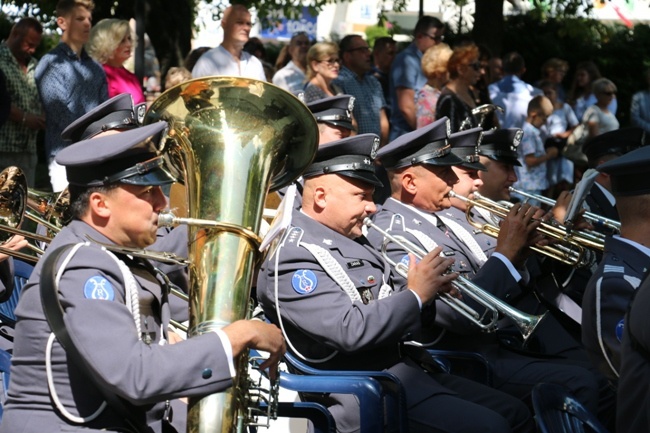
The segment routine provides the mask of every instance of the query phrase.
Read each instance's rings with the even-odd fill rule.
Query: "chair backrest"
[[[0,304],[0,321],[7,324],[12,327],[14,327],[16,322],[15,309],[22,289],[28,280],[33,270],[34,266],[28,263],[14,259],[14,287],[10,298],[6,301]]]
[[[532,395],[532,400],[537,424],[541,433],[608,433],[607,429],[598,421],[596,417],[592,414],[562,386],[554,384],[540,383],[533,388]]]

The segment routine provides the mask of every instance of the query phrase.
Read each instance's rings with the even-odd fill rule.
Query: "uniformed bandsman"
[[[601,165],[646,144],[646,134],[642,128],[632,127],[619,129],[598,135],[585,143],[583,151],[587,157],[589,168],[597,168]],[[612,193],[611,181],[607,173],[600,172],[585,201],[586,207],[591,212],[618,221],[619,217],[615,198]],[[610,234],[612,231],[595,225],[595,229]]]
[[[604,254],[601,262],[589,281],[583,298],[582,323],[582,340],[591,360],[603,374],[607,376],[613,384],[617,383],[621,365],[620,358],[621,342],[624,332],[624,318],[630,299],[650,270],[650,226],[648,219],[650,208],[650,182],[647,174],[650,158],[650,147],[643,147],[598,166],[599,171],[608,177],[621,221],[621,234],[606,237]]]
[[[411,266],[407,286],[394,286],[389,269],[380,255],[373,250],[362,234],[362,221],[376,210],[371,193],[379,183],[374,171],[373,159],[378,137],[373,134],[363,134],[320,146],[314,162],[304,173],[304,191],[302,209],[294,211],[291,224],[274,253],[267,258],[258,277],[258,299],[271,321],[282,325],[291,351],[298,357],[320,369],[385,370],[395,373],[405,387],[411,431],[440,431],[449,432],[472,431],[533,431],[529,410],[520,401],[495,390],[448,374],[428,374],[412,358],[413,354],[426,355],[421,349],[401,345],[406,340],[413,339],[421,330],[419,317],[422,306],[428,304],[439,290],[450,290],[449,283],[456,275],[445,273],[453,260],[439,256],[440,249],[436,249],[419,263]],[[359,429],[359,405],[352,396],[328,395],[313,398],[327,405],[336,420],[337,431],[353,432]]]
[[[69,181],[73,219],[56,237],[38,264],[23,291],[16,312],[18,319],[12,363],[11,381],[0,433],[40,433],[46,431],[121,431],[127,429],[127,422],[140,424],[141,431],[161,432],[170,427],[167,401],[185,397],[200,397],[230,388],[235,373],[233,359],[248,346],[271,352],[266,366],[273,367],[284,353],[283,337],[278,327],[258,321],[237,321],[216,332],[209,332],[176,344],[167,344],[167,322],[169,318],[166,293],[152,273],[150,262],[117,252],[109,252],[88,239],[119,247],[145,248],[156,240],[157,215],[167,204],[160,187],[175,180],[161,167],[162,161],[156,150],[166,123],[160,122],[144,127],[71,145],[57,154],[57,162],[65,167]],[[57,315],[50,310],[47,321],[44,310],[54,304],[42,304],[41,289],[54,285],[52,292],[58,301],[63,328],[51,329],[49,320]],[[48,263],[63,246],[73,246],[53,263]],[[182,421],[184,409],[179,409],[173,422]],[[63,349],[60,340],[66,336],[69,344]],[[179,431],[186,430],[182,423],[172,425]]]
[[[480,287],[506,302],[521,294],[519,283],[521,276],[513,262],[519,259],[531,241],[537,240],[533,233],[539,224],[533,219],[539,210],[527,204],[515,204],[502,222],[495,250],[478,269],[474,269],[464,246],[460,245],[443,213],[450,205],[449,193],[459,180],[451,166],[468,163],[451,152],[447,120],[443,118],[428,126],[404,135],[378,151],[378,157],[387,169],[391,181],[392,195],[373,218],[380,228],[405,238],[426,251],[430,251],[437,246],[442,246],[445,255],[455,258],[454,269],[469,278]],[[540,382],[557,383],[567,387],[591,409],[596,410],[598,403],[598,382],[592,373],[581,367],[528,356],[503,348],[494,333],[483,332],[461,315],[438,302],[436,323],[447,330],[433,348],[468,350],[481,352],[490,361],[495,387],[530,404],[530,393],[534,385]],[[408,263],[409,259],[404,248],[391,244],[387,250],[392,261]],[[377,249],[383,243],[383,236],[369,229],[368,239]],[[464,302],[479,312],[484,310],[468,296],[464,296]],[[460,136],[470,141],[479,137],[472,131]]]

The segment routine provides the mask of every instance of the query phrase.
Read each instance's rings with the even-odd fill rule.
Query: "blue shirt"
[[[391,128],[390,137],[390,141],[404,134],[413,130],[404,117],[399,109],[397,97],[397,88],[401,87],[406,88],[413,89],[415,95],[428,81],[422,72],[421,61],[423,55],[414,43],[411,44],[397,54],[392,64],[389,79],[389,88],[391,103],[391,112],[390,122]]]
[[[523,81],[515,75],[506,75],[503,79],[495,83],[490,84],[488,88],[490,98],[493,104],[500,106],[505,109],[505,113],[497,112],[501,128],[522,128],[527,115],[528,104],[533,97],[543,94],[541,90]]]
[[[353,96],[355,99],[353,113],[358,125],[358,134],[373,133],[381,137],[380,110],[386,107],[384,96],[379,81],[370,73],[366,73],[361,79],[353,72],[349,69],[343,66],[340,71],[338,78],[333,81],[333,84],[337,85],[342,89],[343,93]]]
[[[534,167],[528,167],[525,162],[525,156],[533,154],[536,158],[545,155],[546,153],[542,139],[540,130],[528,122],[524,122],[523,127],[523,135],[521,143],[517,148],[518,158],[522,165],[521,167],[517,166],[514,167],[518,180],[514,185],[515,188],[527,191],[539,191],[548,188],[547,171],[546,161]]]
[[[108,99],[108,87],[104,69],[83,50],[79,58],[67,44],[61,42],[41,59],[37,65],[35,77],[42,104],[46,117],[45,142],[46,154],[48,158],[53,158],[59,150],[69,144],[62,140],[61,133],[68,125],[100,104]]]

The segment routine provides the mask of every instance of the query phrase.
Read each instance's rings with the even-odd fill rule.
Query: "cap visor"
[[[464,162],[458,165],[471,170],[483,171],[487,171],[487,169],[484,165],[479,162],[469,163],[471,162]]]
[[[422,164],[441,166],[459,165],[464,162],[459,157],[452,153],[448,153],[448,154],[441,157],[433,158],[419,162]]]
[[[165,170],[161,168],[156,168],[144,174],[132,176],[127,178],[121,179],[118,182],[135,185],[150,186],[162,186],[170,184],[176,182],[175,178]]]
[[[351,122],[343,121],[344,120],[332,121],[328,120],[323,122],[328,124],[345,128],[356,132],[358,128],[355,128]]]
[[[331,174],[337,174],[343,176],[348,177],[366,182],[379,187],[383,187],[383,183],[380,181],[376,175],[367,171],[342,171],[336,172]]]

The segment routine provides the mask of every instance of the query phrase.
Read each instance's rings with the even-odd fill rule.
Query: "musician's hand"
[[[420,298],[423,303],[427,303],[435,297],[438,292],[448,292],[452,290],[451,282],[457,278],[458,274],[453,272],[448,272],[455,259],[449,258],[441,257],[442,248],[438,247],[422,258],[421,262],[417,263],[414,254],[409,254],[408,288],[414,291]]]
[[[3,247],[9,249],[13,251],[17,251],[27,246],[28,242],[23,236],[19,235],[14,235],[1,245]],[[6,260],[10,255],[8,254],[0,253],[0,262]]]
[[[531,239],[540,223],[536,216],[540,216],[540,209],[527,203],[524,204],[518,203],[513,205],[505,219],[501,221],[497,244],[495,251],[501,253],[513,263],[517,267],[522,267],[530,253],[527,248]]]
[[[281,331],[277,326],[263,322],[259,320],[239,320],[221,329],[228,337],[233,349],[233,355],[236,357],[248,348],[252,348],[263,351],[268,352],[269,358],[259,366],[263,369],[269,368],[269,377],[275,380],[278,370],[278,365],[286,351],[286,345]]]
[[[569,204],[572,198],[572,194],[567,191],[562,191],[558,197],[555,204],[551,210],[552,219],[562,225],[564,225],[564,223]],[[585,209],[581,209],[578,214],[574,219],[573,224],[573,230],[593,230],[592,226],[583,216]]]

